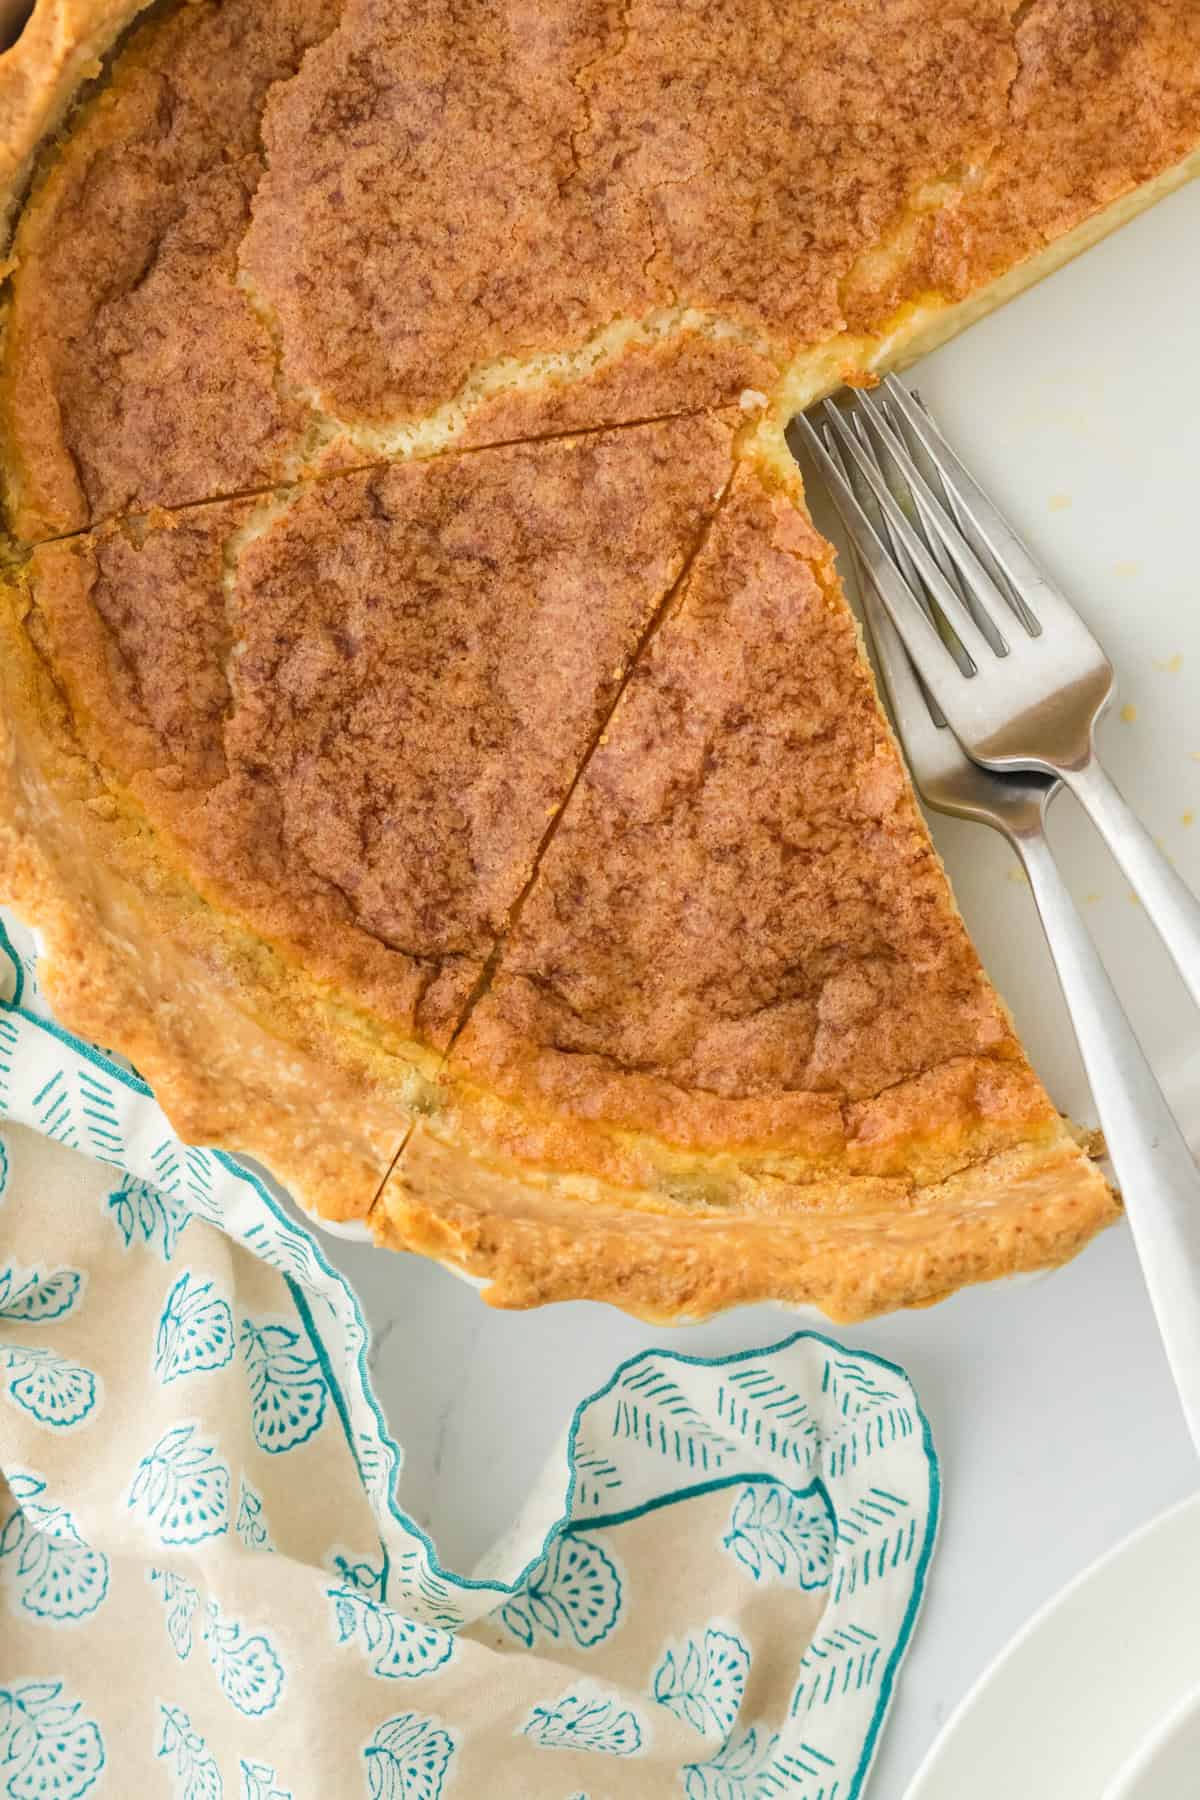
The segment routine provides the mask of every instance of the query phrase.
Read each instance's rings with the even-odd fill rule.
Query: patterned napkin
[[[183,1146],[137,1075],[53,1025],[37,997],[32,941],[10,924],[0,935],[0,1289],[0,1800],[168,1794],[178,1800],[341,1800],[656,1800],[855,1800],[863,1788],[920,1600],[937,1526],[939,1483],[928,1427],[901,1370],[805,1331],[772,1348],[714,1360],[661,1349],[631,1359],[576,1410],[559,1453],[514,1528],[469,1576],[443,1569],[434,1544],[402,1511],[401,1461],[367,1379],[367,1329],[351,1289],[254,1176],[225,1155]]]

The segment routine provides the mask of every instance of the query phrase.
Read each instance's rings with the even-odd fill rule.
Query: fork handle
[[[1039,831],[1018,834],[1014,841],[1026,869],[1058,974],[1120,1189],[1156,1318],[1193,1441],[1200,1452],[1200,1171],[1060,874],[1046,838]]]
[[[1082,804],[1125,875],[1173,959],[1195,1003],[1200,1007],[1200,901],[1164,856],[1094,755],[1082,768],[1061,768],[1056,771]]]

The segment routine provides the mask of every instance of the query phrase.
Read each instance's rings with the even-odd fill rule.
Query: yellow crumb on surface
[[[1133,890],[1128,890],[1127,897],[1129,902],[1135,906],[1140,906],[1141,904],[1139,897]]]
[[[1128,703],[1121,707],[1120,716],[1121,720],[1126,723],[1133,723],[1137,717],[1137,708],[1132,704]]]
[[[1180,816],[1180,822],[1185,827],[1191,827],[1195,821],[1195,817],[1194,812],[1190,809],[1186,809]]]
[[[1023,884],[1028,884],[1028,879],[1024,870],[1020,865],[1015,865],[1007,871],[1007,880],[1014,883]]]
[[[1069,508],[1072,503],[1071,495],[1059,493],[1050,496],[1048,502],[1049,510],[1055,512],[1063,511]]]
[[[1113,565],[1113,573],[1120,577],[1127,578],[1135,576],[1139,571],[1140,565],[1137,561],[1129,560],[1118,560]]]
[[[1176,652],[1165,660],[1154,659],[1155,666],[1160,672],[1177,673],[1182,669],[1184,659],[1181,653]]]
[[[1101,894],[1093,891],[1085,895],[1085,904],[1092,905],[1099,903],[1102,898]]]

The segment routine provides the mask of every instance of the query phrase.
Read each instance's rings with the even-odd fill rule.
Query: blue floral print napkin
[[[0,1800],[168,1794],[178,1800],[541,1800],[656,1800],[854,1800],[861,1795],[922,1595],[937,1528],[940,1483],[928,1427],[902,1370],[804,1331],[771,1348],[715,1360],[659,1349],[631,1359],[575,1410],[561,1452],[516,1527],[471,1575],[443,1569],[434,1544],[403,1512],[402,1458],[370,1389],[366,1327],[352,1290],[252,1174],[223,1154],[183,1145],[136,1074],[55,1026],[38,999],[32,941],[10,923],[0,937],[0,1191]]]

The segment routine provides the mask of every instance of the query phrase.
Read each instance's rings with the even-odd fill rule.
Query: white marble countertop
[[[1200,461],[1200,183],[1195,184],[924,363],[919,386],[959,446],[1099,630],[1119,670],[1127,713],[1106,727],[1106,744],[1127,793],[1197,887],[1200,880],[1200,744],[1200,605],[1196,590],[1194,485]],[[1174,1397],[1127,1229],[1118,1227],[1055,1276],[967,1292],[930,1311],[894,1317],[836,1334],[905,1365],[931,1419],[944,1473],[944,1525],[922,1618],[871,1784],[872,1800],[899,1800],[946,1714],[1029,1615],[1092,1558],[1197,1485],[1198,1469]],[[655,1343],[714,1353],[776,1341],[796,1326],[784,1311],[759,1307],[675,1334],[645,1327],[603,1307],[574,1304],[531,1315],[498,1315],[442,1269],[330,1239],[327,1246],[358,1288],[375,1333],[374,1364],[379,1394],[408,1458],[400,1500],[436,1536],[443,1559],[464,1570],[509,1522],[580,1398],[603,1382],[623,1356]],[[1058,1102],[1086,1119],[1089,1100],[1027,894],[1006,848],[976,827],[937,830],[967,919]],[[1064,803],[1054,826],[1066,870],[1148,1045],[1200,1144],[1200,1029],[1143,918],[1083,824]],[[524,1397],[517,1414],[504,1401],[514,1388]]]

